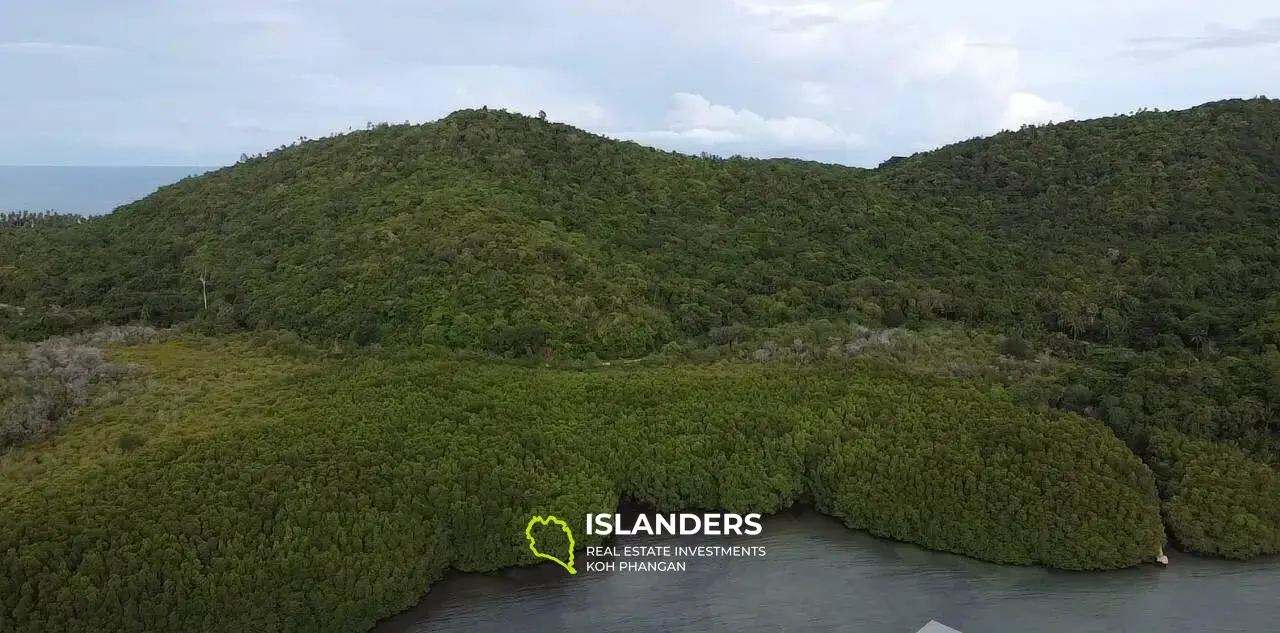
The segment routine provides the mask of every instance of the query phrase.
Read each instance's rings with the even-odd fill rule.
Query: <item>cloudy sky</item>
[[[1178,108],[1227,97],[1280,96],[1280,6],[1269,0],[826,0],[341,0],[0,0],[0,86],[0,164],[132,164],[219,165],[305,136],[319,136],[376,121],[430,121],[459,108],[486,105],[536,113],[605,134],[684,151],[767,156],[790,155],[860,166],[1025,123],[1109,115],[1143,107]]]

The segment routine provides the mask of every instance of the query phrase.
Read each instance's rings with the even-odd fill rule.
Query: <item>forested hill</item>
[[[83,230],[18,241],[0,257],[35,262],[7,279],[0,296],[28,307],[24,322],[8,329],[35,337],[100,321],[144,320],[162,324],[201,317],[221,329],[272,327],[296,331],[309,338],[391,343],[433,343],[521,354],[547,347],[572,354],[590,351],[605,357],[641,355],[667,342],[735,323],[774,323],[860,307],[874,309],[916,291],[916,277],[942,280],[965,262],[980,272],[979,254],[989,250],[982,236],[937,212],[928,217],[887,198],[866,172],[783,161],[728,161],[693,158],[604,139],[566,126],[495,111],[462,111],[428,126],[386,126],[288,148],[161,191]],[[870,277],[879,271],[913,271],[886,287]],[[203,271],[210,287],[209,308],[204,310],[199,278]]]
[[[672,341],[723,334],[724,329],[829,318],[900,323],[945,317],[1034,336],[1053,331],[1093,341],[1155,348],[1163,335],[1189,347],[1261,348],[1280,342],[1280,101],[1256,99],[1023,130],[955,145],[868,171],[796,161],[696,158],[606,139],[568,126],[495,110],[464,110],[427,125],[389,125],[291,146],[166,188],[107,217],[72,226],[20,227],[0,232],[0,302],[25,307],[1,316],[0,332],[29,339],[105,322],[199,323],[217,330],[284,328],[314,340],[442,345],[512,354],[638,356]]]
[[[854,529],[1001,563],[1107,570],[1155,560],[1167,542],[1187,551],[1245,560],[1280,553],[1280,101],[1258,99],[1022,130],[970,141],[866,170],[788,160],[721,159],[668,153],[505,111],[463,110],[431,124],[383,126],[288,147],[170,186],[104,217],[3,215],[0,244],[0,631],[360,631],[416,601],[445,570],[488,571],[528,563],[527,517],[554,514],[577,524],[630,498],[668,512],[707,508],[770,513],[805,500]]]
[[[1189,347],[1207,343],[1280,344],[1280,293],[1280,248],[1280,101],[1257,99],[1212,103],[1185,111],[1159,112],[1034,128],[958,144],[883,167],[881,179],[894,191],[912,201],[957,217],[1015,252],[1018,263],[1044,288],[1033,304],[1050,328],[1093,340],[1152,348],[1162,333],[1177,334]]]

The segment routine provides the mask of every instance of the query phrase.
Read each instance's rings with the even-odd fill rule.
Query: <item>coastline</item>
[[[738,559],[719,564],[707,560],[689,567],[694,577],[656,577],[642,572],[635,581],[606,572],[569,575],[553,564],[518,565],[479,574],[449,570],[412,604],[380,619],[370,633],[416,633],[425,630],[470,630],[470,624],[486,625],[488,632],[524,609],[556,609],[566,598],[583,600],[600,592],[633,597],[614,605],[583,604],[572,610],[587,609],[601,617],[625,613],[631,619],[648,612],[650,601],[666,600],[673,592],[653,587],[700,586],[707,574],[720,575],[729,587],[770,583],[775,574],[786,574],[795,564],[804,569],[816,564],[839,565],[849,554],[862,564],[849,568],[847,579],[866,578],[867,574],[900,573],[902,569],[917,569],[924,584],[939,574],[971,574],[1001,587],[1012,587],[1018,593],[1039,591],[1042,586],[1099,587],[1120,583],[1134,592],[1152,591],[1166,583],[1179,584],[1178,578],[1209,574],[1226,579],[1237,573],[1255,573],[1280,560],[1237,561],[1170,550],[1170,569],[1147,563],[1105,572],[1073,572],[1034,565],[999,565],[962,555],[948,554],[856,531],[804,504],[797,504],[761,520],[765,529],[760,537],[731,537],[730,541],[741,546],[760,541],[769,545],[769,555],[755,561]],[[618,545],[670,545],[723,542],[716,537],[629,536],[617,541]],[[749,597],[720,595],[718,600],[734,600],[728,609],[749,609]],[[884,591],[893,592],[900,582],[883,578]],[[642,630],[639,620],[618,630]],[[997,601],[999,594],[977,593]],[[592,586],[613,587],[609,590],[589,590]],[[795,560],[802,553],[810,563]],[[567,628],[572,633],[593,629]],[[1146,591],[1135,588],[1155,584]],[[625,504],[619,513],[629,512]]]
[[[1085,570],[1067,569],[1041,563],[1020,564],[996,561],[980,556],[877,535],[866,529],[851,528],[838,517],[825,513],[809,500],[802,500],[772,512],[760,512],[762,519],[820,517],[837,524],[850,533],[868,537],[885,544],[908,545],[926,552],[951,555],[982,563],[1006,567],[1036,568],[1057,573],[1082,574],[1108,574],[1146,566],[1165,567],[1154,558],[1149,561],[1139,561],[1127,566],[1104,569]],[[463,571],[453,568],[445,569],[411,605],[381,618],[368,631],[372,632],[389,623],[410,613],[428,601],[438,587],[446,583],[475,578],[487,578],[502,581],[522,582],[537,581],[554,582],[570,578],[558,564],[537,559],[531,556],[527,562],[481,571]],[[682,513],[719,513],[724,509],[710,508],[684,509],[665,511],[631,499],[623,499],[613,513],[632,518],[628,526],[634,525],[634,518],[642,514],[651,518],[657,514]],[[600,540],[599,545],[615,545],[619,539],[615,534]],[[1219,559],[1178,550],[1179,555],[1210,559]],[[732,536],[733,540],[747,542],[753,537]],[[574,552],[585,552],[587,545],[579,545]],[[675,539],[675,535],[657,535]],[[1158,555],[1165,555],[1162,547]]]

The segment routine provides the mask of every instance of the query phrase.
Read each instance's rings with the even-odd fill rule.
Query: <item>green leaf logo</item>
[[[533,516],[527,525],[525,533],[530,545],[530,549],[536,557],[553,561],[565,568],[571,574],[577,574],[573,566],[575,549],[573,533],[567,523],[552,516],[544,518],[540,516]],[[535,538],[532,534],[532,530],[537,523],[544,525],[551,523],[558,524],[568,537],[569,548],[568,563],[554,556],[540,552],[537,548]]]

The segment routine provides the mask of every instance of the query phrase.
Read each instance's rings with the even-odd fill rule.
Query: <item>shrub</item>
[[[69,338],[55,338],[27,347],[13,347],[6,351],[0,351],[0,450],[23,444],[44,440],[57,434],[70,424],[76,412],[91,402],[101,386],[120,382],[137,374],[139,368],[110,362],[101,348],[84,343],[90,341],[115,344],[127,344],[157,340],[155,329],[118,327]]]

